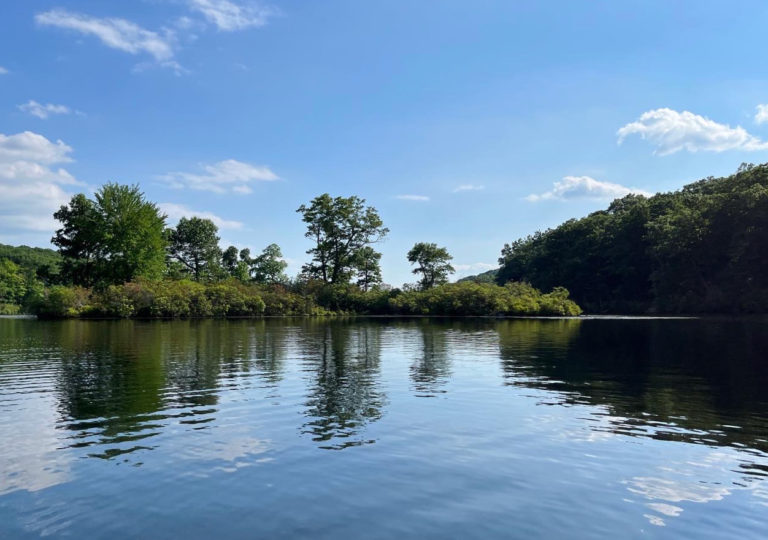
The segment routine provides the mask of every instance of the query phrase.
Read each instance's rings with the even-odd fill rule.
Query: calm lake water
[[[568,538],[593,537],[768,538],[768,322],[680,320],[275,320],[140,322],[39,321],[2,318],[0,328],[0,537],[143,538]]]

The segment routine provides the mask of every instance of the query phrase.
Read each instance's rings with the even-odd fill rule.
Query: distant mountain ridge
[[[457,282],[463,282],[486,283],[495,283],[499,269],[494,269],[478,274],[464,277],[457,280]]]

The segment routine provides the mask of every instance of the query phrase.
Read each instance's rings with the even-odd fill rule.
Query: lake
[[[630,319],[543,320],[424,319],[129,321],[45,321],[0,318],[0,537],[5,538],[408,538],[768,538],[768,321],[762,320]]]

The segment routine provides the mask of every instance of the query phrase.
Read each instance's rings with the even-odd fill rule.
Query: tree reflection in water
[[[386,397],[380,386],[381,325],[376,323],[350,324],[342,320],[320,325],[306,335],[302,343],[304,371],[309,374],[308,385],[308,396],[305,415],[310,419],[302,426],[302,433],[310,435],[324,449],[340,449],[375,442],[363,436],[365,425],[381,418],[386,404]]]
[[[606,410],[607,426],[599,427],[620,434],[697,443],[726,445],[743,444],[768,452],[768,423],[764,415],[755,415],[755,411],[768,411],[768,400],[764,390],[768,384],[768,335],[763,331],[765,322],[738,320],[520,320],[499,322],[498,327],[502,371],[508,383],[515,386],[552,392],[539,395],[547,404],[566,405],[580,404],[597,405]]]
[[[451,377],[451,368],[447,333],[453,325],[442,324],[426,319],[420,319],[414,326],[419,335],[422,350],[415,349],[418,354],[411,365],[410,370],[410,375],[414,390],[418,397],[432,397],[445,392],[444,386]]]

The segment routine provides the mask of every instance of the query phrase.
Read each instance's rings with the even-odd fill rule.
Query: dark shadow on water
[[[760,320],[691,320],[617,320],[505,321],[498,324],[502,372],[510,385],[549,392],[539,397],[547,403],[561,405],[586,404],[604,407],[608,412],[611,429],[617,433],[706,444],[743,445],[767,451],[768,412],[768,327]]]

